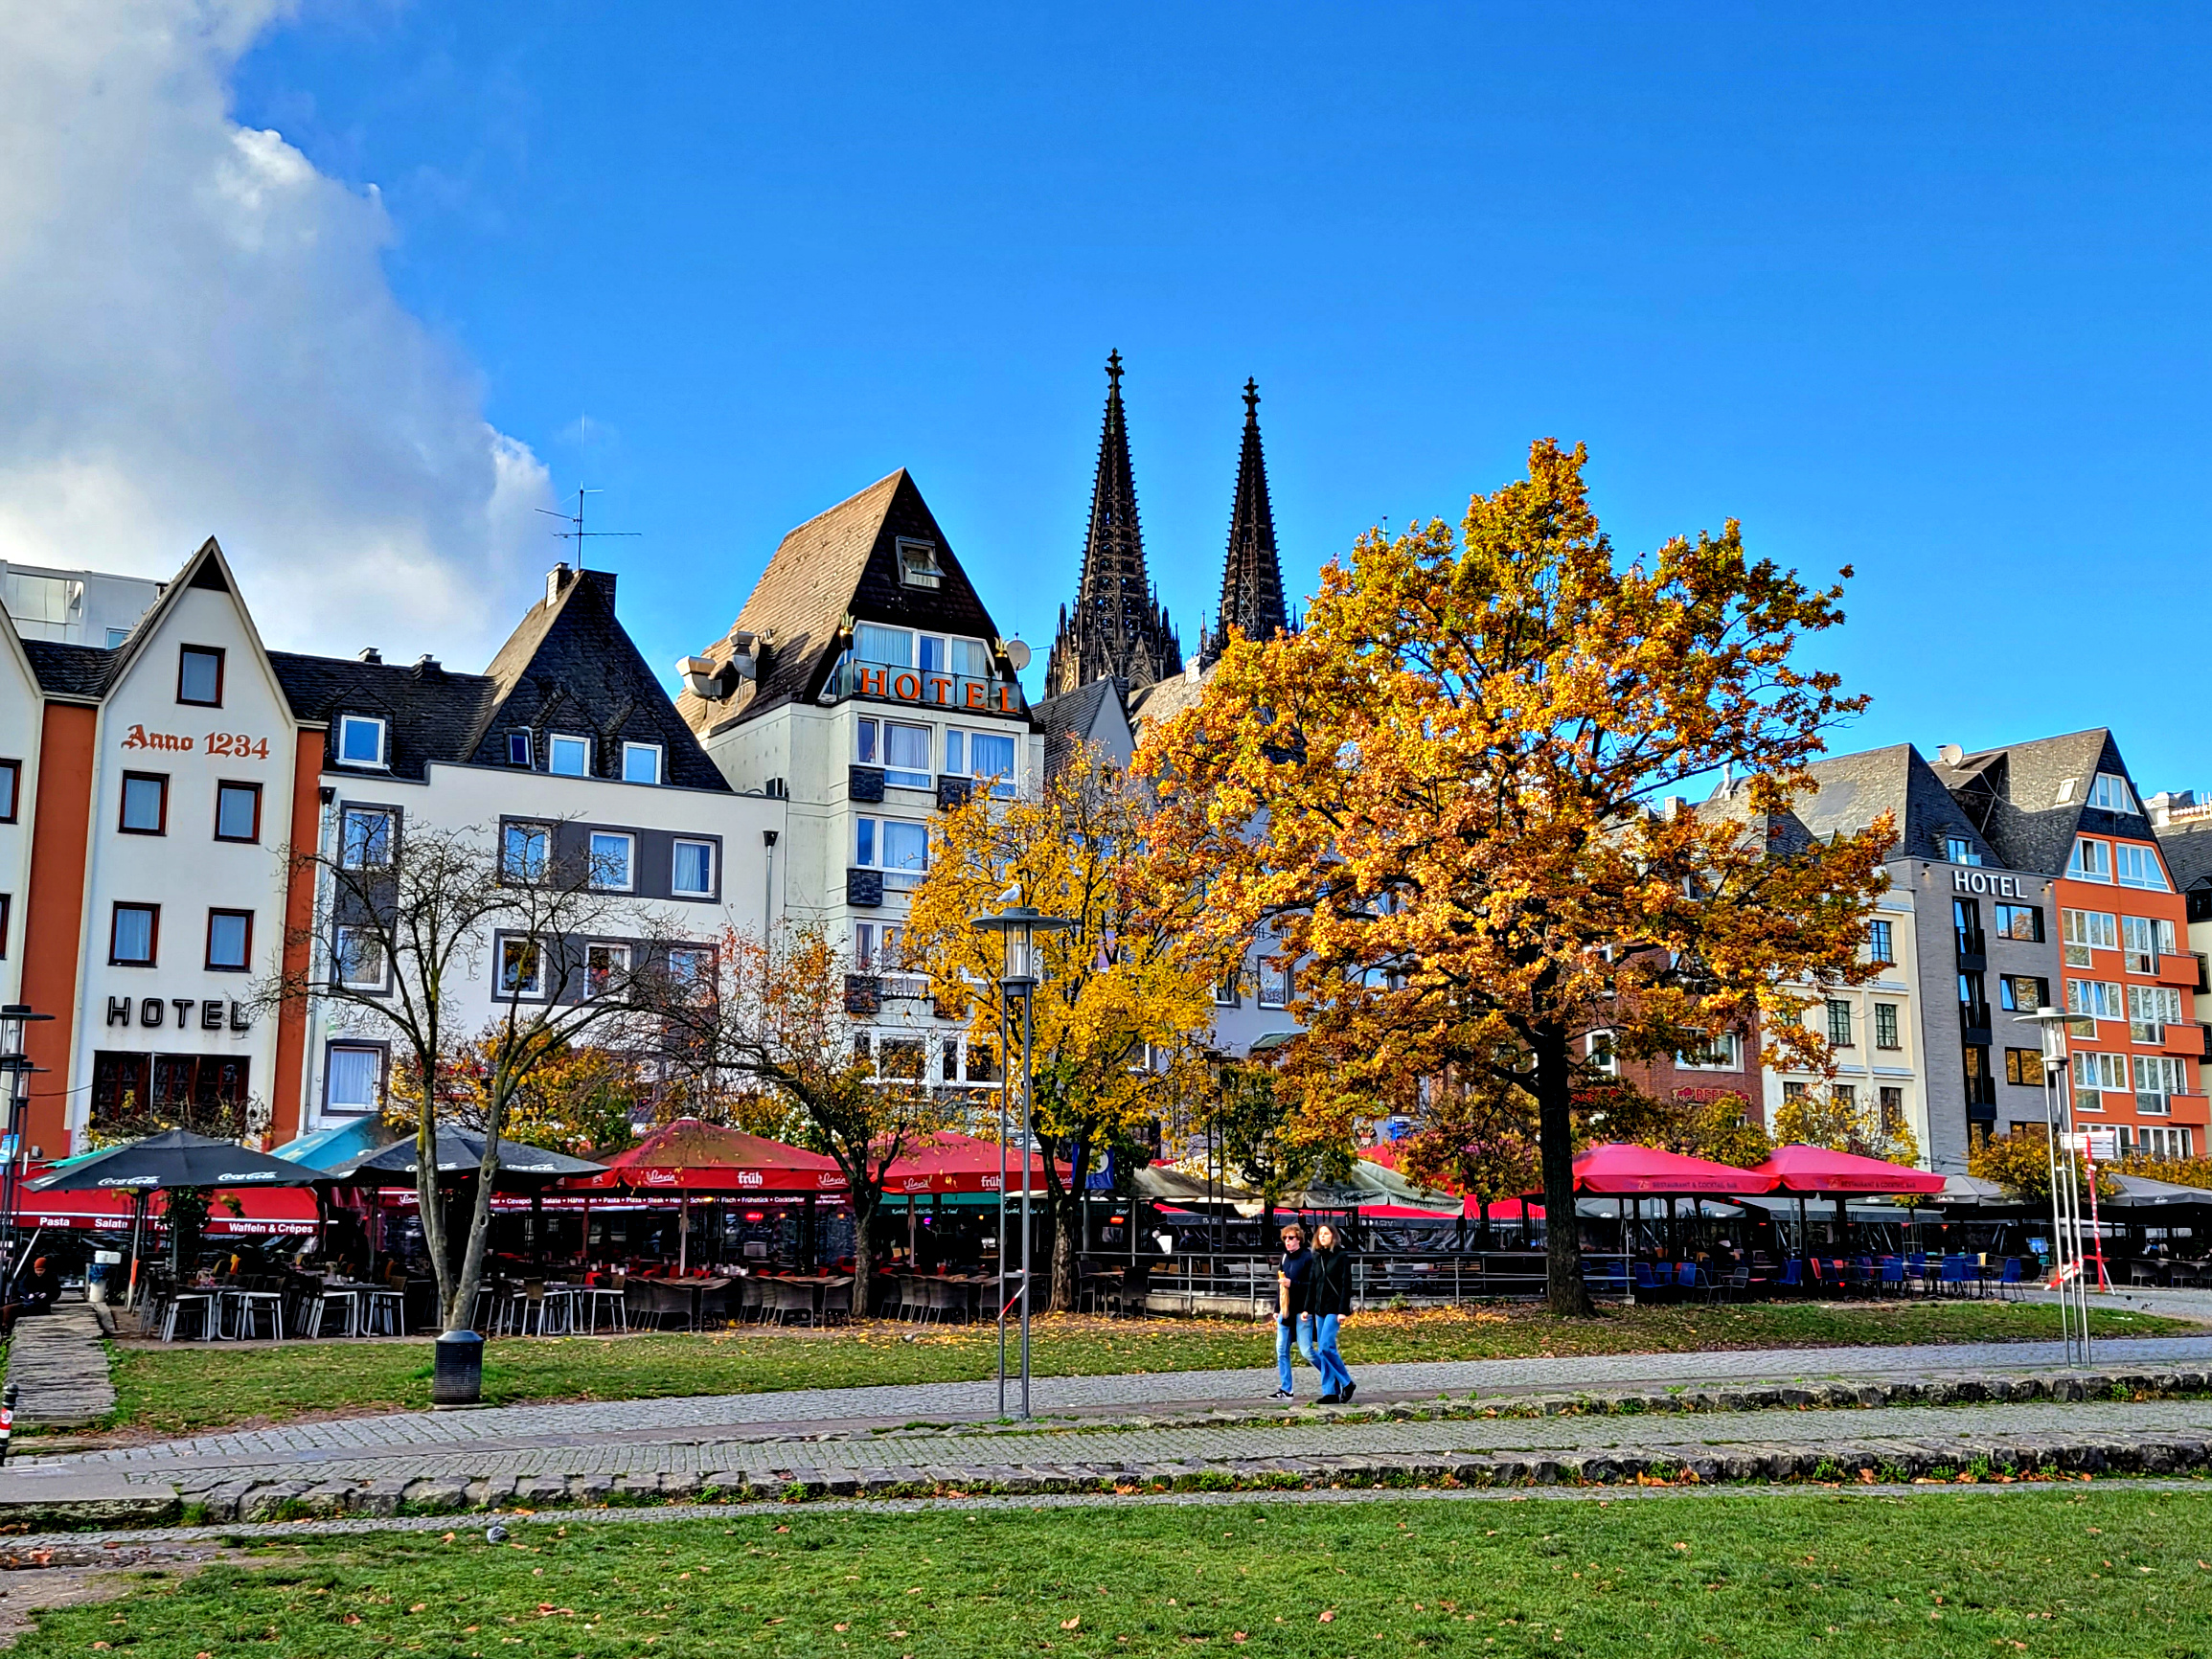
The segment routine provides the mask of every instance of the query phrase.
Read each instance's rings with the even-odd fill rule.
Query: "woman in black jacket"
[[[1349,1314],[1352,1297],[1352,1252],[1341,1247],[1334,1226],[1324,1222],[1315,1229],[1307,1301],[1313,1319],[1313,1361],[1322,1374],[1325,1389],[1319,1403],[1352,1403],[1357,1388],[1338,1352],[1337,1335],[1341,1319]]]

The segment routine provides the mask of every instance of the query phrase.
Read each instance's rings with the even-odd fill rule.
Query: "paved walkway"
[[[998,1416],[995,1380],[393,1414],[259,1429],[83,1454],[84,1461],[155,1465],[186,1461],[325,1461],[337,1453],[444,1448],[582,1445],[616,1440],[669,1443],[778,1429],[797,1434],[896,1427],[912,1422],[990,1421]],[[2055,1342],[1745,1351],[1379,1365],[1360,1368],[1360,1403],[1457,1396],[1934,1375],[1962,1372],[2051,1370],[2063,1365],[2063,1349]],[[1033,1382],[1033,1408],[1040,1415],[1072,1417],[1182,1412],[1224,1405],[1246,1410],[1265,1402],[1276,1379],[1272,1369],[1044,1378]],[[2098,1367],[2201,1365],[2212,1360],[2212,1336],[2099,1342],[2094,1354]],[[1297,1379],[1311,1398],[1313,1373],[1301,1367]]]
[[[10,1340],[6,1380],[19,1390],[16,1422],[19,1426],[60,1427],[94,1422],[114,1409],[115,1398],[102,1329],[92,1307],[81,1304],[64,1305],[45,1314],[18,1320]]]

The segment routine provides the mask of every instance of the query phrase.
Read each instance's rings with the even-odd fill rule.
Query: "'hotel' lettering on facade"
[[[2016,875],[1991,874],[1985,871],[1963,868],[1953,868],[1953,885],[1955,891],[2004,898],[2022,898],[2030,897],[2023,878]]]
[[[855,666],[858,694],[985,712],[1018,714],[1010,685],[993,686],[987,681],[864,665]]]

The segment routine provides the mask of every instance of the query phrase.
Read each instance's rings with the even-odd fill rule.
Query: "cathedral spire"
[[[1260,400],[1255,380],[1248,378],[1243,395],[1246,410],[1218,619],[1200,652],[1209,664],[1224,648],[1228,630],[1233,625],[1250,639],[1266,642],[1289,626],[1282,582],[1257,410]]]
[[[1114,678],[1132,691],[1181,672],[1180,644],[1150,586],[1139,521],[1121,386],[1123,364],[1117,349],[1106,361],[1108,388],[1077,603],[1059,632],[1046,668],[1046,696],[1056,696],[1101,678]]]

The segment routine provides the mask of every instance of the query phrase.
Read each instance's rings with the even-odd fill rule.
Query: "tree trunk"
[[[1049,1307],[1054,1312],[1072,1312],[1077,1307],[1077,1267],[1081,1247],[1081,1195],[1073,1193],[1058,1194],[1054,1202],[1054,1236]]]
[[[1537,1060],[1536,1090],[1539,1112],[1539,1134],[1547,1220],[1548,1307],[1555,1317],[1592,1318],[1595,1312],[1584,1278],[1572,1176],[1572,1075],[1568,1034],[1562,1026],[1539,1027],[1534,1046]]]
[[[851,1186],[855,1230],[852,1316],[855,1321],[869,1317],[872,1309],[871,1291],[872,1257],[871,1234],[873,1221],[880,1204],[880,1188],[863,1181],[854,1181]]]

